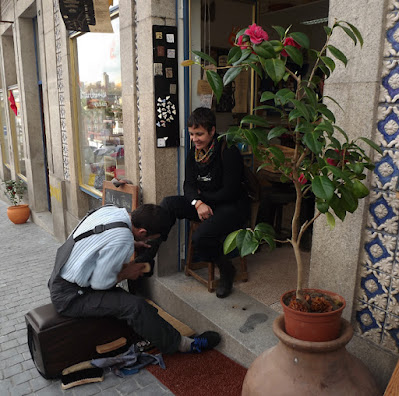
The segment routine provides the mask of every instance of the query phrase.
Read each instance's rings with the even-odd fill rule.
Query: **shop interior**
[[[291,31],[301,31],[309,36],[311,48],[320,49],[324,42],[325,34],[323,26],[327,25],[329,0],[260,0],[256,1],[246,0],[201,0],[201,2],[191,2],[191,48],[209,54],[218,62],[218,66],[224,66],[227,62],[227,55],[237,32],[255,22],[265,29],[271,39],[277,39],[277,34],[272,27],[276,25],[286,28],[291,25]],[[224,89],[221,99],[218,104],[203,82],[204,76],[199,68],[193,68],[191,78],[191,101],[193,109],[200,106],[208,107],[215,111],[217,122],[217,132],[223,132],[233,125],[239,125],[241,118],[250,113],[254,107],[260,104],[259,99],[264,90],[278,90],[291,83],[288,79],[275,88],[270,81],[262,81],[249,71],[241,73],[237,79]],[[253,255],[247,257],[249,282],[236,282],[235,287],[273,309],[280,311],[279,297],[284,291],[296,288],[296,264],[291,244],[279,244],[271,253],[267,246],[263,246]],[[268,169],[263,169],[257,173],[262,189],[262,196],[257,221],[265,221],[273,224],[280,240],[290,236],[289,232],[295,196],[292,185],[280,182],[280,175]],[[301,247],[306,272],[305,285],[308,277],[312,234],[311,230],[303,239]],[[259,165],[248,147],[240,147],[246,165],[256,170]],[[261,113],[274,127],[281,121],[276,115],[265,111]],[[290,150],[293,141],[283,135],[274,142]],[[305,216],[312,216],[314,209],[314,203],[311,199],[305,203]],[[311,61],[305,55],[302,73],[310,68]],[[223,75],[224,69],[217,72]]]

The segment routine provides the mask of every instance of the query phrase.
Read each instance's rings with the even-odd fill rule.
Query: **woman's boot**
[[[219,298],[224,298],[231,294],[234,279],[236,272],[236,270],[231,261],[224,256],[217,260],[215,264],[219,267],[220,277],[219,284],[216,290],[216,296]]]

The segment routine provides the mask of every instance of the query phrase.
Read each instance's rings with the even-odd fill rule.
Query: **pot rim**
[[[331,296],[335,296],[339,297],[343,304],[341,307],[336,310],[328,312],[319,313],[313,312],[304,312],[295,310],[287,306],[284,302],[284,297],[288,294],[297,292],[295,288],[282,294],[280,298],[280,304],[282,305],[283,309],[295,313],[299,315],[310,315],[318,317],[323,317],[327,316],[343,311],[346,306],[346,300],[342,296],[337,293],[322,289],[312,288],[304,288],[301,290],[306,291],[313,291],[322,293]]]
[[[26,204],[21,204],[17,205],[11,205],[7,208],[10,209],[12,209],[10,210],[17,208],[27,207],[30,205]]]
[[[295,348],[297,350],[306,352],[321,353],[327,351],[333,351],[343,347],[353,338],[353,329],[350,323],[342,317],[341,320],[341,329],[339,337],[337,339],[329,341],[306,341],[295,338],[287,334],[285,330],[285,322],[284,315],[280,315],[273,321],[273,331],[281,342],[291,348]]]

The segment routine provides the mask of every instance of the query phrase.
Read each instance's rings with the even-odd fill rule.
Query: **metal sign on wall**
[[[177,43],[177,27],[163,26],[153,25],[153,68],[155,92],[155,110],[157,147],[161,148],[166,147],[179,147],[179,128],[178,105],[178,84]]]

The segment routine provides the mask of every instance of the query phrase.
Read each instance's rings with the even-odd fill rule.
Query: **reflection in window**
[[[7,128],[4,107],[4,97],[3,92],[4,91],[0,90],[0,110],[1,124],[0,124],[2,129],[1,134],[2,132],[2,139],[0,139],[2,146],[3,163],[8,166],[9,166],[10,162],[9,145],[9,134]]]
[[[21,114],[20,97],[18,87],[11,90],[14,99],[17,113],[15,116],[13,111],[12,113],[11,111],[10,116],[15,118],[15,133],[17,146],[18,160],[18,173],[26,177],[25,153],[24,139],[22,125]]]
[[[77,49],[79,80],[80,103],[79,110],[79,140],[81,159],[82,183],[101,191],[103,181],[124,175],[124,153],[122,101],[119,26],[119,17],[112,21],[114,33],[87,33],[77,37]]]

